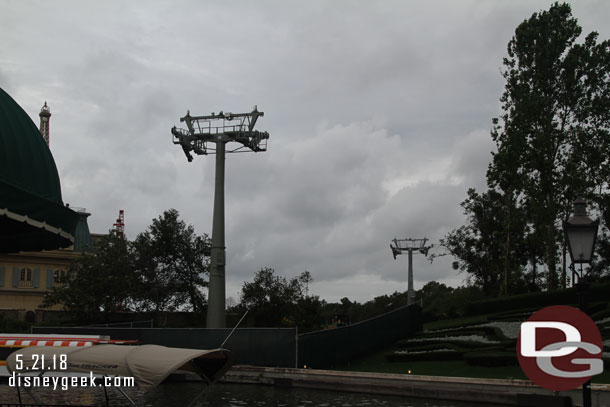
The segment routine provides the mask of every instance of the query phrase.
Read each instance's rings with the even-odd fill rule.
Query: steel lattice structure
[[[179,120],[186,123],[187,129],[181,129],[174,126],[171,131],[173,135],[173,144],[180,144],[189,162],[193,160],[192,151],[199,155],[215,154],[217,151],[216,144],[220,137],[226,142],[235,142],[239,144],[236,148],[225,151],[229,153],[253,151],[257,152],[266,151],[269,133],[257,131],[253,129],[259,117],[264,116],[264,112],[258,112],[256,105],[251,113],[225,113],[221,111],[217,114],[213,113],[207,116],[191,116],[189,111]],[[216,121],[221,121],[219,125],[214,125]]]

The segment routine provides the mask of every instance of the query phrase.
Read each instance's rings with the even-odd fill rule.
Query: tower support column
[[[408,250],[408,292],[407,305],[410,305],[414,303],[414,298],[413,275],[413,252],[412,250]]]
[[[209,288],[207,318],[207,328],[226,328],[225,309],[225,274],[226,258],[225,235],[224,192],[225,166],[225,141],[220,134],[216,142],[215,185],[212,232]]]

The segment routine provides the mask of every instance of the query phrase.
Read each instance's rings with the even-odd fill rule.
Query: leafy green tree
[[[309,284],[313,282],[313,277],[312,277],[310,272],[306,270],[298,276],[298,278],[299,282],[304,290],[306,298],[309,294]]]
[[[422,302],[423,306],[423,315],[424,321],[433,321],[441,319],[454,318],[465,315],[465,306],[473,301],[481,300],[488,297],[479,287],[473,286],[463,286],[455,288],[448,287],[444,284],[434,281],[430,281],[424,285],[421,289],[416,292],[416,296],[417,300]]]
[[[290,279],[275,274],[275,270],[268,268],[263,268],[256,273],[254,281],[243,283],[240,306],[249,310],[249,320],[256,326],[272,327],[283,326],[298,326],[302,332],[319,328],[322,322],[321,309],[323,305],[318,296],[303,295],[307,286],[313,279],[310,273],[306,271],[297,277]]]
[[[546,270],[544,284],[550,290],[566,284],[565,264],[560,266],[560,254],[566,247],[560,226],[570,215],[573,199],[582,195],[604,213],[610,210],[608,199],[610,154],[610,42],[597,43],[597,33],[591,33],[578,43],[582,30],[573,16],[569,4],[554,3],[549,10],[534,14],[518,26],[508,46],[508,56],[503,60],[506,85],[501,100],[504,113],[499,119],[494,119],[492,137],[498,147],[487,173],[488,192],[480,194],[473,191],[463,205],[468,216],[468,224],[450,233],[445,240],[446,246],[458,259],[460,268],[470,273],[475,282],[490,292],[499,284],[498,294],[508,294],[521,285],[528,265],[530,269],[527,288],[534,289],[540,280],[537,265],[543,265]],[[602,264],[607,253],[602,249]]]
[[[275,270],[268,268],[263,268],[255,274],[254,282],[247,282],[243,284],[241,295],[241,305],[248,309],[250,313],[250,317],[256,326],[265,326],[269,327],[290,325],[296,303],[301,297],[301,287],[298,279],[287,280],[286,278],[275,274]]]
[[[133,308],[132,296],[138,285],[137,277],[134,272],[131,249],[127,241],[113,232],[99,239],[95,246],[94,251],[85,253],[72,264],[66,276],[61,279],[61,284],[45,294],[43,306],[51,306],[57,304],[62,304],[64,310],[68,312],[71,317],[79,321],[90,321],[96,319],[100,311],[126,311]]]
[[[424,318],[428,320],[435,318],[447,318],[448,306],[448,300],[453,291],[453,287],[448,287],[444,284],[434,281],[430,281],[423,286],[420,290],[416,291],[416,302],[424,305],[423,306]]]
[[[203,290],[207,285],[205,277],[208,265],[208,259],[204,254],[209,246],[209,240],[206,235],[200,236],[195,235],[193,227],[187,225],[180,219],[177,211],[171,208],[153,221],[146,231],[138,235],[133,243],[111,232],[96,243],[93,252],[85,253],[73,263],[61,286],[56,287],[46,294],[44,302],[45,306],[63,304],[65,310],[75,319],[81,321],[91,321],[98,318],[98,312],[127,311],[154,311],[191,310],[202,313],[206,303]]]
[[[297,301],[294,313],[294,325],[298,327],[298,332],[303,333],[313,331],[320,330],[324,323],[323,309],[326,301],[320,300],[319,296],[308,296],[300,297]]]
[[[506,201],[505,196],[494,190],[489,190],[481,195],[473,189],[469,189],[468,198],[461,204],[468,217],[467,224],[451,232],[441,241],[441,245],[448,249],[450,253],[458,259],[458,268],[468,273],[470,282],[482,288],[488,297],[522,290],[524,285],[520,269],[527,260],[519,256],[523,252],[525,243],[523,236],[525,229],[524,220],[519,212],[514,208],[509,228],[505,207]]]
[[[158,311],[190,310],[197,312],[203,312],[206,303],[206,299],[203,290],[208,285],[205,276],[208,272],[208,266],[209,260],[205,255],[210,243],[207,235],[197,236],[193,227],[180,220],[178,211],[174,209],[169,209],[153,221],[146,231],[138,235],[133,243],[134,263],[136,273],[139,279],[139,288],[137,292],[138,308],[145,311]]]
[[[340,299],[339,303],[324,303],[321,311],[323,326],[331,326],[334,319],[335,320],[341,320],[342,324],[347,324],[359,321],[359,316],[362,305],[357,302],[353,302],[346,297]]]
[[[610,279],[610,273],[607,271],[610,270],[610,231],[608,227],[610,224],[610,195],[607,195],[601,198],[600,207],[606,209],[602,211],[602,219],[600,227],[600,238],[597,243],[595,250],[598,257],[598,261],[594,263],[589,276],[592,280],[609,281]]]

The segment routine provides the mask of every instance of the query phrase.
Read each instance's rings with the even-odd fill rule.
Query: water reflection
[[[208,407],[212,406],[225,407],[261,406],[294,407],[350,407],[373,406],[396,407],[463,407],[472,406],[472,403],[463,403],[392,396],[385,396],[306,389],[265,386],[220,384],[211,388],[205,399],[200,400],[195,405],[201,407]],[[166,384],[154,390],[152,403],[146,403],[150,407],[158,407],[168,405],[188,405],[191,399],[197,397],[197,392],[193,384]],[[175,399],[179,393],[180,399]]]
[[[357,407],[372,406],[395,407],[462,407],[473,406],[473,403],[465,403],[394,396],[387,396],[306,389],[250,385],[217,384],[202,395],[192,407],[242,407],[246,406],[275,407]],[[166,383],[149,392],[144,399],[133,389],[126,389],[130,397],[148,407],[187,406],[201,393],[202,387],[200,383]],[[45,389],[34,389],[33,393],[44,403],[59,405],[63,404],[79,406],[105,406],[105,397],[102,389],[82,389],[72,388],[66,391]],[[0,386],[0,403],[18,403],[16,390],[4,384]],[[128,406],[129,404],[116,389],[109,389],[110,407]],[[22,402],[32,403],[28,396],[22,390]],[[475,406],[485,407],[482,403]]]

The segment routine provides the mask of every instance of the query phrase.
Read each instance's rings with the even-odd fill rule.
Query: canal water
[[[248,406],[263,407],[370,407],[378,406],[391,407],[484,407],[483,404],[464,403],[438,400],[328,391],[305,389],[250,385],[216,384],[191,407],[244,407]],[[174,406],[185,407],[201,393],[202,385],[197,383],[165,383],[148,393],[144,399],[134,390],[127,391],[129,396],[138,400],[148,407],[161,407]],[[36,389],[32,392],[44,403],[57,405],[62,404],[96,406],[105,406],[105,398],[103,389],[79,389],[73,388],[66,391],[44,389]],[[16,389],[4,384],[0,386],[0,406],[4,403],[18,403]],[[108,391],[111,406],[125,406],[129,405],[115,388]],[[34,402],[22,391],[22,400],[25,404]]]

